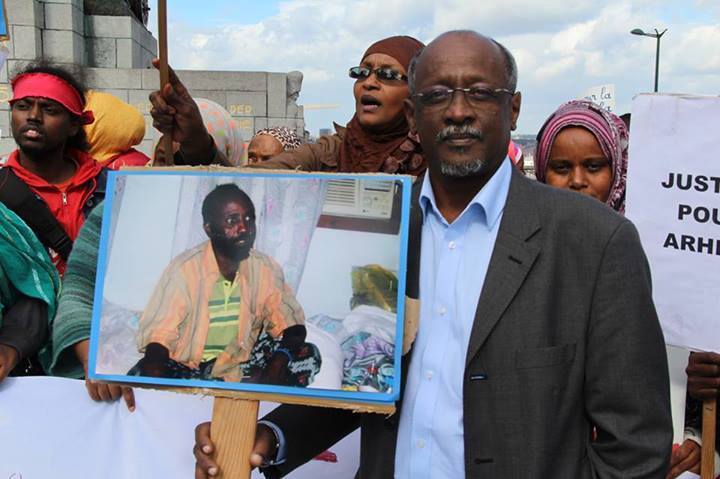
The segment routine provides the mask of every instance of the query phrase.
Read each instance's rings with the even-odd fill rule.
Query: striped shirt
[[[208,306],[210,321],[209,329],[202,358],[203,361],[209,361],[218,357],[229,343],[237,337],[238,325],[238,318],[240,310],[240,297],[237,283],[222,278],[215,283]]]
[[[149,343],[159,343],[167,348],[172,359],[192,368],[197,368],[202,360],[210,327],[210,300],[217,282],[222,279],[211,244],[208,241],[185,252],[173,259],[160,278],[141,317],[138,335],[139,352],[143,352]],[[212,371],[212,376],[229,381],[238,381],[242,378],[239,364],[248,360],[253,347],[259,335],[265,331],[277,339],[287,327],[297,324],[304,324],[304,314],[292,291],[285,281],[281,267],[271,257],[252,249],[248,258],[240,262],[234,282],[237,286],[240,299],[237,318],[238,322],[237,333],[233,341],[229,342],[218,356]]]

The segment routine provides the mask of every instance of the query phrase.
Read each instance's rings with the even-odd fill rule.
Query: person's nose
[[[464,92],[456,89],[452,94],[449,105],[446,107],[445,116],[448,123],[460,125],[470,123],[476,118],[476,110],[470,105]]]
[[[570,188],[574,190],[582,190],[588,187],[587,176],[581,167],[576,167],[571,170],[570,177]]]
[[[241,219],[235,226],[236,233],[239,234],[245,233],[247,230],[247,224],[245,220],[246,219]]]
[[[369,76],[362,82],[362,86],[364,90],[376,90],[380,88],[380,83],[375,72],[371,72]]]
[[[42,109],[40,105],[36,102],[29,108],[27,117],[28,121],[42,122]]]

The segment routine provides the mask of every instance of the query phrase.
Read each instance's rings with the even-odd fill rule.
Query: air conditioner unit
[[[391,219],[393,202],[395,190],[395,182],[390,180],[337,179],[328,181],[324,205],[322,213],[326,215],[374,219]]]

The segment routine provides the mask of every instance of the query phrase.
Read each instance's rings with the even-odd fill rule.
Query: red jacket
[[[76,149],[68,149],[67,153],[77,162],[78,168],[75,174],[66,186],[64,191],[24,168],[19,162],[19,150],[12,151],[4,167],[12,168],[16,176],[28,185],[32,191],[43,199],[70,239],[75,240],[84,221],[83,207],[97,187],[97,182],[96,178],[102,170],[102,166],[86,153]],[[65,263],[56,253],[51,252],[52,259],[61,275],[64,273]]]

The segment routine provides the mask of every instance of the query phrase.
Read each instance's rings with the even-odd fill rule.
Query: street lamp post
[[[660,42],[661,37],[667,32],[667,28],[661,32],[654,28],[655,33],[645,33],[642,29],[636,28],[629,33],[636,35],[651,37],[656,39],[656,51],[655,74],[655,82],[654,91],[658,93],[659,69]]]

